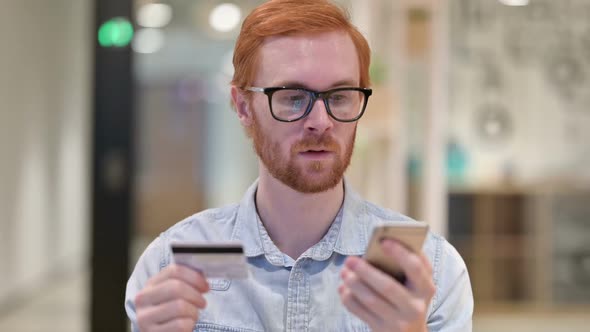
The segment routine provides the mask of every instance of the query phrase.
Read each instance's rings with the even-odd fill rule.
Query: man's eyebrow
[[[310,89],[310,88],[307,84],[297,81],[281,81],[274,85],[275,86],[282,86],[294,88],[299,88]],[[327,88],[330,89],[340,87],[353,87],[357,86],[357,83],[353,80],[342,80],[334,83],[329,87]]]
[[[358,84],[356,81],[352,80],[342,80],[335,83],[331,86],[331,88],[342,87],[346,86],[349,87],[353,86],[354,87],[358,85]]]

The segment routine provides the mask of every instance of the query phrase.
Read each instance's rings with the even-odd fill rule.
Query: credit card
[[[248,277],[248,267],[241,243],[233,242],[196,243],[186,242],[176,242],[171,244],[171,248],[173,255],[173,259],[175,263],[187,266],[203,273],[206,278],[237,279],[243,279]]]

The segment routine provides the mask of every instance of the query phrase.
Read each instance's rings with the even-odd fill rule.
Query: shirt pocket
[[[348,313],[348,319],[345,320],[345,324],[337,329],[338,331],[361,332],[370,332],[371,330],[367,324],[356,316],[350,313]]]
[[[241,328],[226,326],[219,325],[211,323],[201,322],[203,323],[197,323],[193,332],[264,332],[255,330]]]
[[[231,280],[225,279],[207,279],[208,282],[211,290],[216,291],[227,291],[229,288],[231,284]]]
[[[351,328],[346,330],[346,331],[355,332],[371,332],[370,328],[366,325],[363,324],[359,325],[354,325],[350,327]]]

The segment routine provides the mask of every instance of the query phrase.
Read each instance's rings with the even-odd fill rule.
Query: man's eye
[[[348,96],[344,94],[334,94],[330,96],[330,100],[334,102],[345,102],[348,100]]]
[[[303,99],[301,98],[297,99],[293,99],[291,100],[293,108],[292,107],[292,111],[294,111],[303,107]]]
[[[295,96],[291,96],[290,98],[290,101],[295,102],[300,102],[304,100],[305,98],[305,96],[299,95]]]

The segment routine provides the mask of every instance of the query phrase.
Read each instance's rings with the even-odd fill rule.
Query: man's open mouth
[[[300,152],[300,156],[301,155],[305,157],[316,158],[320,158],[329,157],[333,152],[328,150],[318,149],[309,149],[311,150],[307,150]]]

